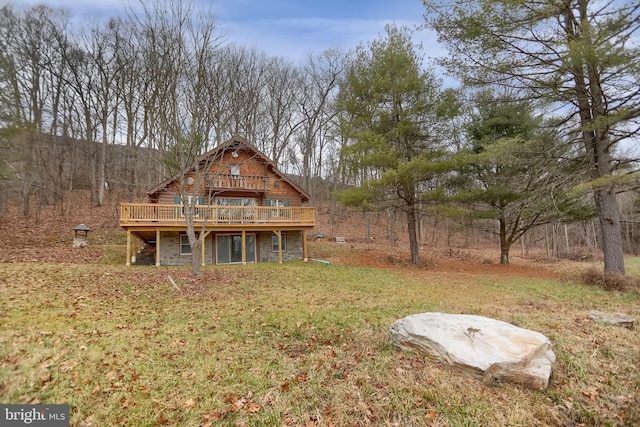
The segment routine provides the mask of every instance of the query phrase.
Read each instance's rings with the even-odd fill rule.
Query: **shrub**
[[[634,292],[640,292],[640,278],[621,275],[613,273],[606,273],[593,267],[585,271],[581,275],[581,282],[588,285],[597,287],[611,291]]]

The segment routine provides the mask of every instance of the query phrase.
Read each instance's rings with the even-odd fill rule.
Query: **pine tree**
[[[422,0],[427,9],[427,24],[438,32],[440,41],[448,48],[450,55],[443,63],[467,84],[479,85],[494,84],[518,90],[525,97],[552,103],[555,110],[567,114],[561,125],[566,139],[582,148],[591,182],[602,233],[605,273],[625,274],[620,217],[616,195],[620,188],[616,185],[617,165],[621,163],[615,157],[615,144],[639,134],[640,108],[640,46],[637,42],[637,32],[640,27],[640,4],[636,1],[599,2],[595,0],[565,0],[557,2],[542,0],[528,0],[517,2],[509,0],[464,0],[456,2],[433,0]]]
[[[438,129],[441,125],[442,99],[448,100],[452,97],[441,96],[440,83],[431,70],[424,71],[417,47],[412,43],[408,29],[386,26],[386,37],[358,47],[356,56],[340,88],[338,109],[342,112],[341,129],[343,135],[349,142],[342,152],[343,164],[353,176],[358,177],[357,186],[341,193],[339,197],[343,203],[362,206],[368,209],[382,209],[392,207],[406,212],[411,258],[413,263],[419,264],[417,225],[420,215],[421,186],[443,167],[438,161],[442,158],[443,153],[438,144],[439,138]]]

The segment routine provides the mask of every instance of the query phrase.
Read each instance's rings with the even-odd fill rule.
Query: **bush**
[[[634,292],[640,292],[640,278],[635,277],[631,277],[613,273],[605,273],[595,268],[591,268],[581,273],[581,282],[588,285],[597,287],[611,291]]]

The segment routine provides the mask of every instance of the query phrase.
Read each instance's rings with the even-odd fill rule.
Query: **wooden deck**
[[[235,224],[243,228],[274,226],[301,227],[310,228],[315,226],[315,208],[304,207],[230,206],[199,205],[195,207],[194,224],[202,224],[206,222],[207,227],[214,228],[219,225],[227,228],[231,225]],[[121,203],[120,227],[140,227],[187,226],[182,205],[170,204],[142,203]]]

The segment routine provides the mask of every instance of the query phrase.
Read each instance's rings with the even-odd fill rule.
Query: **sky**
[[[222,31],[226,34],[227,41],[249,47],[256,47],[270,55],[283,57],[296,61],[305,57],[308,52],[319,53],[326,49],[333,48],[351,49],[362,43],[366,43],[379,38],[384,32],[385,25],[391,23],[414,28],[424,23],[423,15],[424,9],[421,0],[213,0],[213,7]],[[13,4],[20,8],[42,3],[55,8],[63,8],[69,11],[72,20],[96,19],[107,18],[123,13],[126,4],[121,0],[11,0]],[[423,44],[425,57],[443,56],[444,52],[438,45],[434,33],[424,29],[415,33],[414,42]]]

